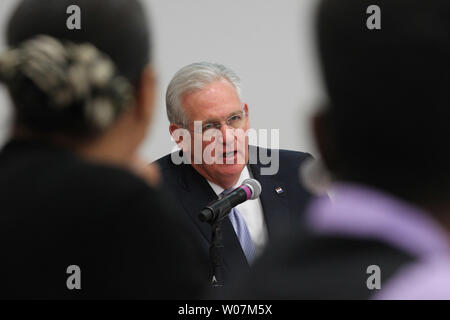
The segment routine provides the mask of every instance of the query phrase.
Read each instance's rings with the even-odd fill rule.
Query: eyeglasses
[[[225,124],[230,127],[234,129],[239,129],[240,127],[241,129],[244,124],[244,120],[247,115],[245,111],[241,111],[232,115],[224,121]],[[215,130],[220,130],[223,124],[222,123],[224,122],[210,122],[203,124],[201,127],[201,133],[205,134],[212,133],[214,129]]]

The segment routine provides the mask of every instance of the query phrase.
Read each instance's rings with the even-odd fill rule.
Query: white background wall
[[[280,148],[315,152],[310,133],[309,119],[323,95],[316,59],[316,51],[313,39],[313,14],[317,0],[189,0],[142,0],[146,6],[151,22],[153,31],[155,64],[158,74],[160,90],[154,120],[148,136],[141,150],[142,155],[149,160],[158,158],[171,151],[173,147],[169,134],[164,101],[165,89],[174,73],[183,66],[193,62],[202,61],[220,62],[230,67],[241,76],[243,83],[243,96],[250,109],[250,121],[253,128],[280,129]],[[9,103],[2,88],[0,92],[0,144],[6,139],[10,117]],[[4,48],[5,25],[12,9],[19,0],[0,0],[0,49]]]

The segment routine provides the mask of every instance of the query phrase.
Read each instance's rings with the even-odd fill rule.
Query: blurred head
[[[176,141],[184,151],[189,153],[192,165],[202,176],[226,189],[232,187],[237,181],[248,160],[248,140],[245,133],[249,129],[248,110],[247,104],[242,103],[240,93],[240,79],[233,71],[222,65],[204,62],[188,65],[177,72],[168,86],[166,97],[167,112],[170,123],[169,129]],[[190,140],[186,136],[179,139],[175,132],[182,129],[189,131]]]
[[[82,144],[88,143],[114,133],[115,138],[128,145],[128,152],[132,153],[143,139],[152,114],[154,89],[154,78],[150,66],[150,34],[147,20],[140,2],[136,0],[25,0],[20,2],[11,17],[7,29],[7,39],[10,50],[0,61],[3,71],[2,79],[7,85],[13,102],[15,114],[15,126],[18,131],[41,137],[59,137]],[[81,30],[69,30],[66,25],[68,17],[67,8],[73,4],[81,8]],[[20,61],[14,65],[10,61]]]
[[[367,9],[374,2],[367,0],[322,0],[319,7],[317,24],[319,51],[330,103],[315,119],[315,133],[320,150],[328,168],[338,179],[364,183],[391,192],[404,198],[420,202],[431,202],[444,199],[450,192],[450,150],[447,143],[450,133],[450,2],[446,0],[380,0],[375,2],[381,9],[381,30],[370,30],[366,27]]]

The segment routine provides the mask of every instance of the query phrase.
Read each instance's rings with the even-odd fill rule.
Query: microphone
[[[203,208],[198,216],[200,221],[210,223],[221,220],[227,216],[232,208],[250,199],[252,200],[257,198],[260,196],[262,189],[261,184],[257,180],[253,179],[245,179],[243,184],[235,189],[230,193],[222,198],[219,199],[212,202]]]

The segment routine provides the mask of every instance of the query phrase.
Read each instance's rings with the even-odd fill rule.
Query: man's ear
[[[249,114],[249,110],[247,102],[246,104],[245,102],[243,106],[244,112],[248,115]]]
[[[337,152],[335,142],[332,133],[333,131],[331,127],[332,126],[330,114],[327,108],[318,112],[313,116],[312,121],[313,132],[315,141],[323,162],[325,166],[328,170],[330,174],[335,174],[337,169]]]
[[[180,126],[179,125],[174,123],[170,123],[169,128],[170,135],[173,137],[174,135],[174,131],[180,128]],[[176,141],[177,143],[179,142],[177,141]],[[174,138],[175,140],[175,137]]]
[[[249,111],[248,104],[246,103],[244,103],[243,107],[244,113],[245,111],[246,116],[244,121],[246,122],[246,126],[248,127],[250,126],[249,117]]]
[[[184,145],[182,141],[186,142],[188,141],[184,141],[184,137],[187,133],[188,135],[188,131],[183,128],[179,125],[174,123],[171,123],[169,126],[169,131],[172,137],[179,147],[180,147],[182,150]],[[182,129],[179,131],[175,131],[179,129]]]
[[[141,75],[141,79],[140,86],[137,90],[137,96],[136,107],[137,115],[140,120],[144,120],[146,123],[150,123],[153,115],[155,105],[156,89],[156,75],[152,66],[151,65],[147,65]]]

